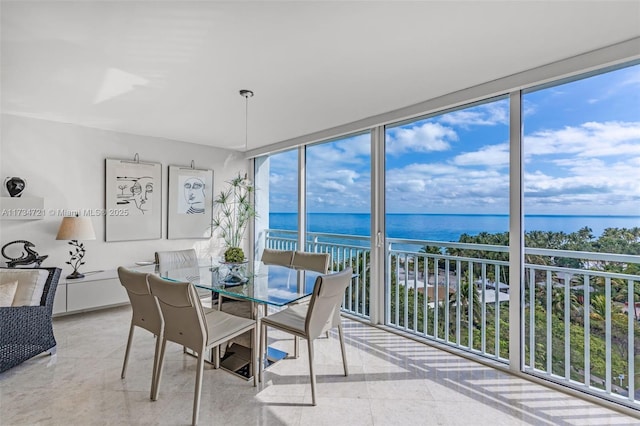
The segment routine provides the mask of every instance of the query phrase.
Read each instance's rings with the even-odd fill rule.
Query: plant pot
[[[242,284],[248,281],[246,266],[248,264],[247,260],[242,262],[223,262],[218,269],[219,282],[224,285],[233,285]]]

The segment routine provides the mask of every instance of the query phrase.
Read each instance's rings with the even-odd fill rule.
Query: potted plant
[[[250,220],[256,217],[256,212],[252,204],[251,200],[254,187],[245,174],[244,178],[239,172],[238,175],[229,181],[227,186],[214,200],[214,217],[212,221],[212,228],[218,231],[220,236],[224,241],[227,248],[224,253],[224,261],[230,263],[241,263],[246,260],[244,252],[241,246],[246,228]]]

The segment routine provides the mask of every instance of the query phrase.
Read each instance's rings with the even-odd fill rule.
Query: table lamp
[[[91,220],[89,217],[70,216],[72,217],[64,217],[62,221],[55,240],[70,240],[68,244],[72,245],[72,250],[68,251],[71,257],[66,263],[73,268],[73,272],[65,278],[69,279],[75,279],[82,278],[85,276],[78,272],[79,267],[84,264],[83,259],[85,255],[85,251],[84,244],[77,241],[80,240],[94,240],[96,239]]]

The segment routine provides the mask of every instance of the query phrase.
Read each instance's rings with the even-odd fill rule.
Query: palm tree
[[[600,321],[605,321],[607,308],[611,308],[611,315],[621,314],[621,310],[618,305],[607,303],[606,297],[602,294],[597,294],[592,297],[591,301],[590,310],[590,315],[592,319]]]
[[[559,316],[563,315],[565,308],[565,289],[560,287],[553,287],[552,290],[552,313]],[[570,291],[569,298],[569,308],[570,316],[576,315],[579,311],[580,305],[577,297],[574,291]],[[564,284],[568,286],[568,283]]]

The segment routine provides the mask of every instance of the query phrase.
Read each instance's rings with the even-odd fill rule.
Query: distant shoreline
[[[443,216],[472,217],[509,217],[509,214],[463,213],[386,213],[386,215],[401,216]],[[525,214],[524,217],[542,217],[575,218],[579,217],[592,218],[640,218],[640,215],[593,215],[547,214]],[[328,212],[315,212],[306,214],[313,215],[355,215],[370,216],[370,213]],[[270,212],[270,214],[281,215],[297,215],[297,212]]]
[[[451,214],[429,213],[418,214],[406,213],[397,213],[385,215],[385,227],[387,238],[457,242],[463,234],[474,236],[482,233],[499,234],[509,231],[510,215],[476,214]],[[589,228],[594,238],[600,237],[607,228],[629,229],[640,227],[640,215],[636,216],[622,215],[618,216],[608,215],[525,215],[524,220],[524,232],[536,231],[573,233],[585,228]],[[307,228],[309,232],[369,237],[371,230],[371,215],[367,213],[310,213],[307,217]],[[270,213],[270,229],[297,230],[298,213]]]

